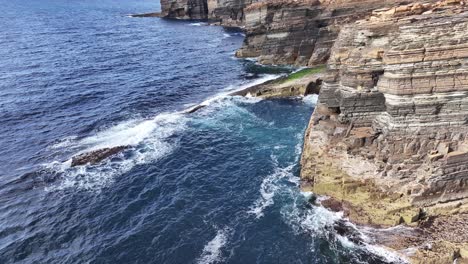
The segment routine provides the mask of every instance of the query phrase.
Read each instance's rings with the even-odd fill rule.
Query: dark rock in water
[[[133,14],[129,16],[133,17],[161,17],[161,13],[155,12],[151,13],[137,14]]]
[[[92,164],[96,164],[109,157],[129,148],[131,146],[116,146],[118,147],[105,148],[92,151],[77,155],[77,156],[72,157],[72,162],[71,167],[79,166],[84,165],[89,163]]]
[[[198,105],[186,111],[186,113],[189,113],[190,114],[195,112],[202,108],[203,108],[207,105],[200,105],[202,104]]]
[[[339,220],[334,223],[333,228],[338,235],[346,237],[352,242],[356,244],[362,244],[363,240],[359,232],[355,228],[350,225],[344,220]]]

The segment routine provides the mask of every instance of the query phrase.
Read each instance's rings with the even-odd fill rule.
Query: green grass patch
[[[326,69],[326,65],[322,65],[311,68],[306,68],[296,72],[289,75],[284,79],[281,80],[281,83],[289,82],[290,81],[300,79],[308,75],[319,73]]]

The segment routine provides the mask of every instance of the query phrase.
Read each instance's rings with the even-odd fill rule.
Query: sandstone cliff
[[[333,46],[328,63],[328,70],[323,79],[318,105],[311,119],[306,135],[302,162],[303,189],[331,197],[340,210],[344,210],[350,219],[358,223],[379,226],[392,226],[400,224],[419,226],[423,239],[404,239],[396,243],[392,242],[387,245],[399,250],[412,247],[416,250],[408,255],[414,263],[450,263],[461,256],[466,258],[468,238],[468,136],[468,11],[463,1],[450,0],[433,3],[416,3],[374,10],[366,19],[342,26]]]
[[[375,9],[392,6],[403,1],[391,0],[348,0],[344,1],[316,0],[290,1],[284,0],[277,0],[273,1],[263,1],[249,6],[244,10],[246,37],[243,47],[237,53],[238,57],[257,57],[262,64],[293,64],[301,66],[323,64],[328,60],[331,48],[342,27],[355,21],[369,16]]]
[[[161,10],[162,8],[161,16],[168,18],[191,19],[208,19],[212,22],[226,26],[234,26],[238,27],[243,25],[245,20],[244,9],[247,5],[257,2],[256,0],[161,0]]]
[[[172,18],[195,19],[206,19],[208,12],[208,5],[206,0],[160,0],[161,6],[161,17]]]

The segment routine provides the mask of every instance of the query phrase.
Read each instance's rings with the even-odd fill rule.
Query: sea
[[[284,99],[263,99],[227,95],[231,92],[273,79],[295,70],[291,67],[259,65],[254,59],[238,59],[234,55],[246,37],[241,30],[208,25],[205,21],[186,21],[155,18],[132,18],[130,14],[160,11],[159,0],[1,0],[0,20],[0,263],[247,263],[400,263],[398,256],[373,243],[368,234],[347,221],[342,214],[329,211],[310,202],[315,196],[311,193],[302,193],[299,188],[300,158],[305,130],[317,100],[317,95]],[[86,152],[115,146],[130,146],[122,152],[98,164],[71,167],[71,157]],[[360,237],[359,242],[336,230],[337,225],[345,226]],[[206,106],[190,115],[186,110],[199,104]]]

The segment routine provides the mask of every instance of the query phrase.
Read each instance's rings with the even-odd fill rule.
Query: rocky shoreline
[[[376,231],[376,241],[398,252],[412,263],[468,263],[468,11],[466,2],[458,0],[429,1],[321,0],[290,1],[286,0],[260,1],[209,1],[163,0],[162,5],[162,17],[190,19],[217,19],[217,24],[243,27],[246,33],[244,44],[235,54],[239,57],[256,57],[261,64],[286,64],[312,67],[326,63],[326,71],[290,82],[272,81],[232,94],[247,96],[274,97],[295,96],[320,91],[319,101],[311,118],[306,132],[301,163],[301,189],[328,197],[321,204],[335,211],[343,211],[352,222],[378,229],[399,226],[409,226],[408,232]]]

